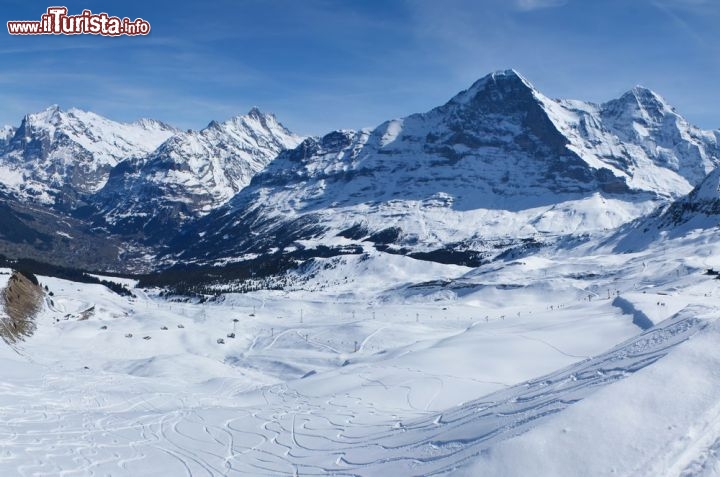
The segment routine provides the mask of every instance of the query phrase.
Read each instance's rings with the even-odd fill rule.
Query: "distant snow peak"
[[[132,123],[149,130],[152,129],[158,129],[172,131],[177,131],[174,127],[164,122],[155,119],[147,118],[142,118]]]
[[[653,91],[642,86],[636,86],[623,94],[620,98],[605,103],[604,110],[618,117],[624,115],[636,120],[656,124],[662,122],[666,116],[670,115],[677,116],[674,110],[665,99]]]
[[[205,129],[217,129],[221,128],[221,124],[216,120],[213,120],[209,122]],[[191,132],[193,131],[189,131],[187,132]]]
[[[142,120],[132,123],[123,123],[110,120],[95,113],[74,108],[64,111],[57,105],[52,105],[44,110],[26,115],[17,130],[10,136],[7,129],[2,152],[2,160],[7,177],[23,177],[22,181],[5,181],[5,186],[18,197],[51,204],[56,203],[73,204],[80,195],[93,193],[101,187],[107,179],[111,168],[125,158],[146,155],[178,131],[160,121]]]
[[[504,70],[499,70],[488,75],[495,81],[519,81],[526,85],[529,89],[534,89],[531,83],[521,74],[517,70],[513,69],[508,69]]]
[[[686,193],[701,181],[720,161],[720,148],[717,135],[709,131],[704,131],[691,125],[663,98],[654,91],[638,86],[623,94],[620,98],[606,102],[599,107],[599,116],[593,121],[601,123],[603,128],[615,137],[602,140],[606,145],[611,141],[622,142],[624,151],[623,155],[638,166],[645,161],[653,168],[660,168],[654,170],[644,167],[636,167],[637,174],[646,175],[648,182],[655,182],[658,176],[667,176],[668,169],[676,174],[676,178],[688,181],[684,188],[673,187],[674,191],[669,191],[674,198]]]
[[[240,190],[280,152],[297,146],[304,139],[287,130],[273,115],[264,113],[253,107],[247,114],[233,117],[223,122],[213,120],[203,130],[178,133],[140,160],[128,160],[118,165],[105,186],[93,199],[101,213],[100,220],[106,222],[115,232],[136,234],[140,229],[148,237],[208,213],[228,200]]]

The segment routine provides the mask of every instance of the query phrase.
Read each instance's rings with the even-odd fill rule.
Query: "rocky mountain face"
[[[35,319],[38,312],[42,309],[44,293],[35,276],[27,272],[23,273],[15,271],[10,278],[6,287],[0,291],[0,336],[6,343],[11,344],[21,341],[33,334],[36,328]]]
[[[175,240],[172,260],[226,261],[256,254],[322,247],[372,247],[432,260],[476,264],[503,254],[516,253],[568,235],[593,233],[611,229],[653,210],[657,205],[688,193],[720,160],[717,132],[705,132],[691,126],[656,94],[639,87],[610,102],[600,105],[576,101],[551,100],[543,95],[514,70],[489,74],[439,108],[384,123],[372,130],[337,131],[318,139],[308,139],[295,149],[282,153],[227,204],[189,227]]]
[[[8,193],[18,198],[48,205],[61,210],[72,210],[82,198],[99,190],[107,180],[111,169],[124,159],[149,153],[178,131],[162,122],[151,120],[141,120],[134,123],[121,123],[109,120],[93,113],[75,109],[64,111],[55,105],[44,111],[27,115],[17,129],[5,127],[0,136],[0,186]]]
[[[281,151],[298,145],[302,139],[283,127],[273,115],[264,114],[254,107],[247,115],[235,117],[223,123],[211,122],[205,129],[180,133],[173,136],[148,155],[125,160],[113,169],[106,184],[91,200],[97,211],[94,216],[95,223],[115,233],[143,235],[144,241],[152,241],[158,232],[167,237],[167,231],[177,229],[183,222],[203,216],[224,203],[249,183],[252,177],[261,170]]]

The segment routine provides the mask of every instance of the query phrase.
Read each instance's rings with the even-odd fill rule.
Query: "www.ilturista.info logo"
[[[133,35],[147,35],[150,31],[150,23],[139,17],[132,21],[128,18],[121,18],[103,13],[95,14],[86,9],[80,15],[67,15],[67,7],[48,7],[46,13],[42,15],[40,21],[7,21],[8,32],[13,35],[66,34],[64,35],[89,34],[109,36]]]

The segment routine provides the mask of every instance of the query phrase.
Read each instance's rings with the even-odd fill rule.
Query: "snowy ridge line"
[[[176,133],[149,154],[125,160],[112,171],[107,182],[92,199],[97,209],[98,219],[113,230],[128,233],[142,230],[147,236],[153,227],[161,229],[161,235],[165,235],[165,227],[205,215],[225,202],[250,183],[253,176],[262,170],[281,151],[296,147],[304,138],[291,133],[271,114],[264,114],[254,107],[250,112],[221,123],[213,121],[203,130]]]
[[[682,313],[686,316],[696,312],[702,327],[688,338],[693,338],[674,349],[668,357],[609,387],[601,389],[549,420],[540,423],[522,434],[502,442],[481,454],[464,475],[501,475],[506,477],[527,475],[526,469],[533,469],[534,474],[573,477],[579,475],[614,475],[631,477],[707,477],[719,475],[720,467],[717,450],[720,439],[720,406],[717,399],[720,389],[717,370],[720,365],[720,356],[717,345],[719,333],[718,308],[702,305]]]

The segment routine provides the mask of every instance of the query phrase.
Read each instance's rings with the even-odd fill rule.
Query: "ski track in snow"
[[[259,412],[228,406],[194,407],[189,396],[151,394],[149,399],[136,395],[126,401],[110,403],[64,392],[76,382],[55,377],[43,384],[69,399],[30,408],[13,418],[13,408],[6,405],[0,412],[4,428],[0,434],[2,453],[0,468],[10,469],[16,461],[25,462],[17,467],[19,475],[49,475],[74,472],[100,475],[113,469],[141,476],[149,458],[155,467],[192,476],[259,475],[390,475],[395,472],[429,475],[449,472],[495,442],[519,433],[536,422],[565,408],[597,387],[622,378],[657,361],[673,347],[703,327],[703,322],[689,318],[668,321],[597,357],[583,361],[552,374],[516,385],[441,413],[427,413],[414,419],[393,421],[393,410],[380,408],[349,394],[337,394],[322,403],[283,383],[263,391],[268,403]],[[106,377],[87,374],[87,396],[102,396]],[[407,394],[412,394],[412,386],[400,386]],[[20,390],[12,389],[14,398],[23,395]],[[32,400],[34,394],[28,390],[26,398]],[[693,463],[690,468],[702,467],[702,463]],[[415,409],[408,398],[408,407]]]
[[[119,298],[98,285],[84,285],[41,277],[54,293],[54,304],[40,315],[36,334],[18,347],[0,349],[0,475],[39,476],[73,475],[196,476],[252,475],[256,476],[335,475],[339,476],[438,475],[460,473],[498,446],[543,426],[575,403],[652,365],[705,329],[710,321],[697,317],[715,314],[708,297],[717,291],[716,281],[696,272],[671,281],[661,274],[668,264],[666,256],[618,259],[619,267],[657,276],[652,280],[609,270],[587,283],[564,276],[581,265],[564,262],[535,264],[530,260],[503,271],[464,275],[464,280],[476,280],[475,292],[458,301],[418,301],[416,288],[396,289],[395,294],[407,293],[405,302],[384,304],[345,295],[302,295],[270,292],[232,296],[223,304],[197,305],[159,300],[153,291],[138,291],[136,299]],[[665,442],[638,475],[697,476],[716,475],[720,459],[720,410],[719,406],[698,417],[681,439]],[[621,296],[657,324],[645,331],[632,324],[633,317],[604,298],[606,289],[622,290]],[[522,280],[530,284],[509,290],[487,285]],[[235,330],[237,337],[218,345],[215,340]],[[85,321],[77,318],[93,305],[95,312]]]

